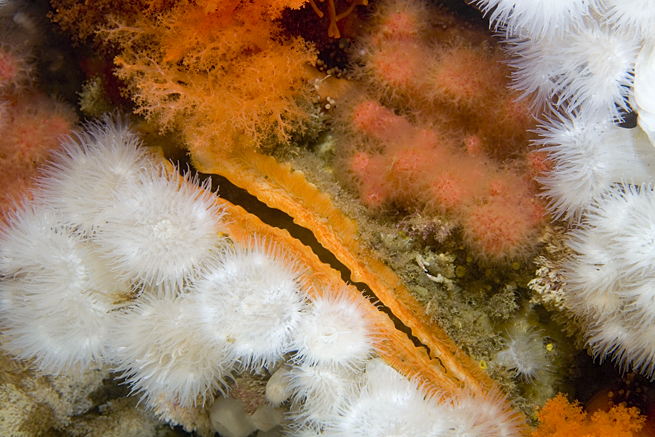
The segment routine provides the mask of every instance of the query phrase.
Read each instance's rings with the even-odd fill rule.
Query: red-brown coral
[[[342,12],[338,14],[336,9],[335,0],[328,0],[328,4],[327,6],[329,18],[328,35],[331,38],[335,38],[337,39],[342,37],[337,24],[338,22],[351,14],[356,6],[364,6],[368,5],[368,0],[349,0],[350,6]],[[314,0],[308,0],[312,8],[317,15],[322,18],[324,14],[317,6]]]

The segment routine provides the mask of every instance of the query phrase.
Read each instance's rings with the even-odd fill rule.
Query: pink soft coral
[[[61,136],[69,133],[76,121],[75,115],[69,107],[60,102],[54,101],[40,94],[27,94],[23,95],[4,95],[5,100],[0,105],[0,125],[3,130],[3,140],[0,146],[0,184],[3,188],[0,198],[0,217],[4,215],[15,207],[15,203],[28,194],[28,190],[33,184],[32,178],[36,175],[38,168],[44,164],[53,150],[58,148]]]
[[[537,232],[544,216],[544,210],[535,198],[537,186],[529,179],[526,155],[532,121],[525,104],[514,102],[515,97],[508,89],[508,72],[499,55],[489,44],[475,43],[475,38],[453,37],[446,41],[439,39],[435,23],[448,21],[446,13],[418,0],[385,0],[377,5],[369,28],[351,52],[356,62],[352,74],[358,84],[338,105],[333,124],[337,133],[337,175],[358,190],[363,203],[377,212],[396,205],[406,211],[422,211],[430,216],[445,215],[461,226],[463,238],[476,256],[487,261],[501,261],[525,258],[532,253],[537,241]]]
[[[537,228],[544,218],[544,209],[536,199],[533,183],[521,172],[502,166],[485,155],[477,135],[470,135],[458,146],[445,130],[425,123],[413,122],[365,96],[353,97],[354,101],[344,103],[339,121],[346,130],[341,136],[340,149],[340,174],[359,191],[363,204],[374,210],[381,210],[394,203],[407,209],[423,209],[430,214],[446,214],[460,223],[464,239],[475,254],[484,260],[499,261],[524,258],[533,250]]]

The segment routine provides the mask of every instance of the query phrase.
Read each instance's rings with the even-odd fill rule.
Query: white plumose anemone
[[[115,308],[114,302],[119,301],[126,296],[129,291],[127,284],[114,280],[97,253],[94,245],[86,243],[66,225],[61,224],[58,215],[38,205],[27,203],[8,217],[8,225],[0,229],[0,317],[5,349],[23,359],[34,358],[39,368],[47,373],[58,374],[74,364],[84,368],[92,362],[104,359],[108,355],[105,347],[107,331],[110,321],[109,312]]]
[[[652,38],[651,34],[655,28],[655,0],[603,0],[605,11],[604,16],[607,23],[617,29],[634,32],[639,35],[646,38],[650,36]]]
[[[553,96],[556,106],[565,108],[570,112],[577,110],[582,117],[620,118],[619,108],[629,112],[628,97],[633,78],[632,73],[641,45],[641,40],[633,36],[617,33],[604,26],[592,25],[566,36],[566,43],[556,53],[556,62],[561,68]]]
[[[102,124],[91,123],[86,126],[86,132],[67,139],[53,157],[53,161],[43,169],[42,176],[36,181],[39,188],[35,193],[36,198],[60,214],[64,220],[86,235],[92,235],[97,228],[105,223],[104,213],[108,207],[116,202],[115,193],[129,184],[133,183],[145,172],[161,173],[161,166],[157,166],[145,148],[141,147],[141,140],[124,122],[108,120]]]
[[[204,186],[199,188],[187,177],[181,178],[176,174],[170,174],[147,172],[116,191],[113,205],[107,208],[103,216],[105,222],[97,232],[95,238],[104,250],[107,261],[119,277],[163,290],[164,294],[174,294],[184,286],[217,256],[223,242],[220,232],[223,228],[223,210],[216,204],[214,195]]]
[[[504,48],[508,55],[508,64],[512,68],[511,83],[511,88],[520,91],[519,99],[526,99],[529,95],[534,107],[541,108],[548,104],[554,89],[554,83],[555,79],[552,72],[557,70],[559,66],[555,65],[553,58],[555,47],[549,44],[547,40],[539,40],[535,41],[520,37],[508,37],[504,42]]]
[[[546,350],[544,345],[542,332],[521,323],[514,323],[507,332],[503,343],[505,347],[497,354],[495,363],[508,369],[517,377],[528,383],[542,379],[550,370],[550,364],[546,354]]]
[[[163,299],[144,293],[129,310],[116,314],[111,336],[111,345],[117,372],[122,372],[127,381],[131,384],[133,392],[141,393],[149,406],[155,408],[169,401],[187,408],[214,398],[215,391],[224,392],[236,360],[225,343],[214,341],[208,342],[206,337],[199,332],[194,321],[196,316],[185,297],[178,297]]]
[[[609,28],[593,23],[562,36],[536,40],[520,37],[509,38],[506,46],[508,54],[512,57],[508,63],[513,68],[512,79],[512,87],[523,92],[523,96],[530,94],[535,95],[538,105],[546,103],[555,110],[571,114],[578,114],[587,119],[620,119],[620,110],[629,111],[630,88],[633,82],[633,71],[642,43],[639,38],[631,35],[611,32]]]
[[[655,86],[653,86],[653,79],[655,76],[655,40],[651,38],[644,43],[644,46],[638,56],[635,64],[633,94],[631,103],[635,111],[638,115],[638,124],[648,136],[651,144],[655,147]]]
[[[613,259],[607,248],[609,241],[596,238],[587,238],[577,231],[568,240],[568,246],[576,252],[574,269],[568,269],[566,274],[570,292],[567,296],[567,304],[570,309],[577,313],[594,315],[605,314],[620,310],[622,306],[621,298],[615,293],[614,288],[620,273],[621,264]]]
[[[365,381],[360,393],[349,402],[336,422],[328,428],[324,435],[332,437],[372,437],[395,436],[438,436],[445,435],[450,417],[448,409],[433,396],[426,396],[418,384],[403,377],[380,359],[373,359],[366,365]]]
[[[573,118],[561,117],[543,122],[538,131],[540,138],[533,143],[543,146],[541,150],[549,153],[549,158],[553,163],[552,169],[537,179],[544,187],[543,194],[551,199],[549,207],[556,217],[570,219],[575,217],[614,184],[625,180],[637,183],[649,182],[655,178],[655,156],[647,139],[639,130],[621,128],[609,121],[589,120],[579,117]]]
[[[638,372],[652,379],[655,372],[655,327],[651,324],[638,324],[628,318],[624,317],[619,313],[611,314],[596,319],[586,318],[586,341],[594,357],[601,361],[610,358],[617,363],[620,369]]]
[[[596,0],[475,0],[474,3],[479,6],[485,15],[489,15],[492,26],[497,29],[502,28],[509,34],[518,34],[535,38],[549,37],[555,35],[559,35],[573,28],[581,26],[585,19],[590,13],[590,8],[596,4]]]
[[[294,404],[296,404],[296,411],[291,414],[294,419],[294,428],[306,426],[320,428],[325,425],[336,423],[339,419],[339,415],[347,406],[348,401],[356,397],[359,391],[362,377],[361,372],[355,372],[348,368],[301,365],[290,368],[286,378],[288,382],[288,389],[293,395]]]
[[[311,305],[306,316],[302,319],[290,349],[297,351],[295,358],[297,362],[312,366],[341,366],[353,368],[360,368],[372,353],[375,340],[375,327],[373,322],[368,316],[368,308],[373,305],[360,294],[349,293],[347,288],[340,289],[334,287],[326,289],[320,296],[311,298]]]
[[[597,287],[587,281],[593,278],[580,278],[580,286],[589,291],[596,289],[604,290],[628,286],[632,288],[645,282],[645,278],[655,278],[655,230],[652,219],[655,215],[655,193],[650,186],[637,187],[630,185],[620,185],[600,197],[588,210],[582,221],[583,227],[572,230],[570,246],[581,256],[575,256],[569,264],[568,270],[575,271],[579,263],[591,262],[601,270],[609,262],[611,274],[602,274],[608,284],[604,287]],[[586,252],[588,247],[594,247],[596,251]],[[593,257],[587,257],[588,253]]]
[[[504,394],[497,390],[492,390],[485,393],[476,393],[466,390],[462,390],[447,400],[446,404],[449,410],[449,421],[446,427],[446,431],[437,436],[442,437],[464,437],[469,436],[502,437],[524,434],[524,416],[507,407]]]
[[[195,282],[191,295],[198,310],[198,323],[202,324],[206,337],[220,338],[229,343],[237,356],[241,357],[242,364],[254,370],[273,364],[289,351],[292,335],[297,329],[304,315],[307,293],[300,279],[300,271],[296,262],[289,256],[263,239],[255,239],[246,247],[236,246],[223,252],[218,258],[218,262]]]
[[[651,327],[655,321],[655,256],[655,227],[652,222],[655,215],[655,193],[649,185],[640,186],[619,185],[598,198],[583,216],[582,225],[572,231],[568,245],[576,252],[565,264],[567,287],[564,303],[578,318],[585,321],[587,341],[595,356],[601,359],[611,356],[623,367],[631,367],[651,377],[655,366],[655,344],[653,340]]]

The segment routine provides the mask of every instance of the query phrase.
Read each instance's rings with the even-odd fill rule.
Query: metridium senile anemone
[[[513,87],[534,98],[542,120],[534,144],[549,154],[550,169],[539,177],[554,217],[567,219],[570,226],[568,245],[573,254],[563,263],[566,282],[563,289],[563,308],[579,321],[589,350],[599,359],[613,358],[622,369],[632,369],[652,378],[655,370],[655,332],[652,328],[655,260],[653,253],[655,215],[652,186],[655,181],[654,114],[655,53],[652,41],[655,30],[655,3],[651,1],[592,1],[570,0],[559,2],[504,0],[476,0],[483,12],[489,14],[493,27],[502,32],[513,69]]]
[[[128,284],[111,281],[111,276],[95,245],[77,234],[74,228],[64,225],[56,214],[41,205],[25,203],[21,208],[9,217],[7,226],[0,230],[0,325],[5,339],[3,346],[6,350],[23,359],[34,358],[39,368],[48,373],[58,373],[74,365],[87,366],[91,361],[104,359],[106,355],[106,332],[110,323],[109,312],[114,309],[122,294],[128,292],[128,288],[120,289]]]
[[[651,376],[655,368],[655,331],[652,327],[655,319],[655,286],[655,249],[654,242],[655,194],[651,186],[646,185],[638,187],[625,185],[618,186],[601,197],[583,217],[583,228],[572,230],[569,245],[577,252],[566,264],[569,291],[565,302],[588,326],[587,342],[594,354],[600,357],[611,356],[624,368],[632,368]]]
[[[116,313],[108,341],[112,348],[112,359],[116,371],[122,372],[134,392],[142,394],[148,405],[153,406],[168,402],[176,403],[184,407],[211,400],[216,392],[225,393],[227,382],[236,363],[236,356],[230,351],[226,342],[208,341],[194,321],[196,316],[195,309],[184,296],[159,298],[145,293],[126,311]]]
[[[489,15],[493,26],[497,29],[505,29],[508,33],[529,35],[533,37],[546,37],[567,32],[581,24],[586,16],[590,14],[590,5],[598,4],[598,0],[573,0],[553,2],[548,0],[476,0],[472,3],[477,4],[484,13]]]
[[[216,265],[196,281],[189,296],[195,305],[206,336],[229,344],[236,357],[240,359],[241,365],[255,371],[272,366],[290,351],[291,342],[304,316],[305,301],[307,297],[306,287],[299,279],[299,267],[293,259],[278,248],[268,246],[262,239],[254,239],[250,247],[242,248],[238,246],[226,250],[218,256]]]
[[[293,348],[296,352],[296,361],[311,366],[333,367],[338,366],[354,368],[360,368],[373,352],[374,337],[373,322],[368,318],[363,306],[369,303],[360,295],[356,301],[352,301],[345,291],[333,287],[324,291],[322,295],[313,297],[311,308],[301,322],[299,333],[295,338]]]

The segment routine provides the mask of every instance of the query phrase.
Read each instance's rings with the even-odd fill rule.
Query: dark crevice
[[[413,335],[411,328],[404,324],[401,319],[394,315],[389,307],[380,302],[372,290],[364,283],[360,283],[350,282],[353,285],[368,299],[375,304],[378,310],[384,312],[392,321],[396,330],[403,332],[412,342],[417,348],[424,348],[430,358],[436,358],[431,355],[431,351],[429,347],[421,342],[417,337]],[[344,281],[349,282],[348,279],[344,279]]]
[[[343,264],[328,250],[321,245],[311,231],[294,223],[292,217],[282,211],[269,207],[245,190],[238,187],[222,176],[216,175],[208,175],[199,173],[198,175],[201,181],[211,177],[211,188],[224,199],[243,208],[250,213],[257,216],[261,220],[268,225],[287,230],[291,236],[297,239],[310,248],[322,262],[327,264],[339,272],[344,281],[353,285],[368,299],[375,304],[378,309],[386,314],[392,321],[396,329],[404,333],[416,347],[425,348],[429,356],[433,358],[429,347],[421,342],[412,332],[411,328],[405,325],[399,318],[395,316],[389,308],[381,303],[372,290],[365,283],[351,282],[351,271]]]

